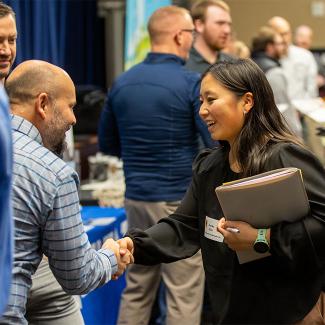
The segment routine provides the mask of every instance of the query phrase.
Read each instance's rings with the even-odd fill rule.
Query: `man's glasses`
[[[194,38],[195,34],[195,29],[180,29],[182,30],[180,31],[189,32],[191,33]]]

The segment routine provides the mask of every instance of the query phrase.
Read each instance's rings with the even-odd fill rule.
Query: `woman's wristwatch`
[[[270,250],[270,246],[268,241],[266,237],[267,231],[267,229],[258,229],[258,234],[253,246],[255,251],[259,253],[265,253],[269,251]]]

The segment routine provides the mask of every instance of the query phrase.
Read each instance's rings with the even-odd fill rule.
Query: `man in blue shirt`
[[[188,11],[174,6],[168,6],[156,10],[149,20],[148,29],[151,41],[151,51],[144,61],[123,74],[116,80],[109,94],[101,118],[99,130],[99,149],[107,154],[120,156],[123,160],[126,184],[125,205],[129,226],[146,229],[174,211],[185,193],[190,181],[192,173],[191,167],[193,159],[198,151],[198,133],[200,133],[206,146],[212,145],[208,131],[198,115],[200,76],[183,68],[193,41],[194,26]],[[122,297],[118,324],[143,325],[148,324],[152,304],[162,276],[167,288],[167,324],[180,324],[195,325],[200,323],[204,278],[200,254],[192,258],[181,262],[149,267],[137,265],[130,266],[127,276],[127,286]]]
[[[13,225],[11,209],[11,202],[10,198],[11,186],[12,162],[12,152],[11,129],[9,114],[9,106],[7,98],[2,86],[0,86],[0,158],[1,156],[0,165],[0,179],[1,183],[0,188],[1,192],[0,199],[0,266],[0,317],[5,308],[8,300],[11,280],[13,245]]]
[[[12,266],[13,242],[13,226],[11,206],[11,198],[10,194],[11,190],[12,160],[11,126],[9,116],[9,105],[7,97],[1,84],[0,89],[0,155],[1,159],[0,164],[0,179],[1,183],[0,188],[1,192],[0,201],[0,286],[0,317],[3,312],[7,304],[10,289]],[[12,8],[0,2],[0,82],[2,85],[9,72],[16,56],[16,44],[17,32],[16,28],[15,15]]]

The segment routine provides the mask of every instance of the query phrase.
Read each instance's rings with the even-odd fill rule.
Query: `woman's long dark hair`
[[[247,92],[252,92],[254,100],[254,105],[250,111],[245,115],[245,119],[243,127],[235,142],[235,154],[240,167],[242,176],[249,176],[261,172],[269,153],[268,147],[272,144],[282,142],[289,142],[302,145],[301,141],[292,132],[276,106],[272,89],[263,72],[254,62],[249,59],[240,59],[229,62],[219,62],[211,66],[202,77],[202,79],[209,73],[223,86],[240,98]]]

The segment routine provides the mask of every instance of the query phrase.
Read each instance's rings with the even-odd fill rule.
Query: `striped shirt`
[[[6,324],[28,324],[24,317],[26,300],[31,284],[31,276],[36,270],[44,254],[48,257],[51,270],[65,291],[71,294],[84,294],[106,283],[117,270],[117,264],[115,256],[112,251],[102,249],[98,251],[92,249],[85,233],[80,215],[79,199],[77,190],[78,182],[78,176],[66,163],[42,145],[41,136],[36,127],[26,120],[18,116],[12,116],[14,156],[13,177],[13,205],[15,225],[15,250],[13,272],[13,281],[8,308],[0,322]]]

